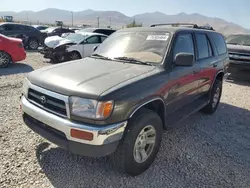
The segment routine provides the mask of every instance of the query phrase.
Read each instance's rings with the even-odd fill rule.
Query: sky
[[[228,21],[233,22],[242,26],[250,29],[250,0],[185,0],[125,0],[127,1],[118,0],[53,0],[0,0],[0,11],[21,11],[26,10],[39,11],[48,8],[55,8],[73,11],[79,11],[88,9],[99,10],[113,10],[118,11],[128,16],[131,16],[147,12],[152,12],[159,11],[170,15],[175,14],[182,12],[189,13],[197,13],[205,15],[205,16],[222,18]]]

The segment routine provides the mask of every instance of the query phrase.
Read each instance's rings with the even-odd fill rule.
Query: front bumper
[[[123,122],[105,126],[101,126],[82,124],[68,120],[48,112],[30,103],[23,95],[21,99],[21,103],[23,114],[23,118],[26,125],[39,134],[50,141],[63,148],[68,150],[73,153],[88,156],[100,157],[109,155],[115,151],[118,145],[120,139],[122,138],[127,122]],[[89,132],[93,134],[93,140],[90,141],[81,139],[75,138],[70,135],[71,128],[84,131]]]
[[[67,61],[69,57],[68,52],[64,49],[56,49],[45,47],[43,47],[38,49],[38,52],[44,55],[44,58],[48,58],[49,59],[58,61],[62,62]]]
[[[234,60],[230,59],[230,62],[229,67],[235,67],[244,69],[248,69],[249,71],[250,67],[250,60],[249,62],[247,61],[242,61]]]

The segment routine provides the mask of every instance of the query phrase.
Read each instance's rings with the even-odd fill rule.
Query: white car
[[[60,62],[79,59],[90,56],[92,54],[93,50],[94,47],[97,46],[103,42],[108,36],[103,34],[86,32],[80,32],[76,33],[71,33],[66,36],[62,37],[56,36],[48,37],[46,38],[44,43],[46,46],[44,49],[39,51],[44,55],[45,58],[49,58],[53,60],[56,60]]]

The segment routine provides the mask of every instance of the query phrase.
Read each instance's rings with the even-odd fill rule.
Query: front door
[[[175,66],[173,61],[173,66],[172,70],[169,74],[169,78],[170,82],[168,82],[168,85],[166,89],[166,95],[167,113],[170,114],[180,109],[188,104],[192,102],[197,98],[198,94],[199,81],[197,76],[200,72],[200,68],[199,64],[195,61],[193,66],[188,67],[186,66]],[[194,58],[196,53],[195,54],[194,42],[192,33],[180,33],[176,38],[174,43],[173,56],[173,60],[175,56],[179,53],[183,52],[184,53],[190,53],[194,55]]]
[[[88,57],[89,56],[93,53],[93,49],[94,47],[99,45],[101,42],[100,36],[98,35],[94,35],[90,37],[85,40],[84,49],[84,53],[83,51],[84,57]]]

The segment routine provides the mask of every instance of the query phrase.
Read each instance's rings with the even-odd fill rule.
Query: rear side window
[[[194,55],[194,48],[193,39],[191,34],[179,34],[177,37],[174,47],[174,57],[179,53],[183,52],[184,53],[190,53]]]
[[[212,56],[212,49],[209,41],[206,35],[204,34],[203,34],[197,33],[199,34],[195,34],[197,43],[198,55],[198,59],[204,59]]]
[[[213,42],[214,42],[217,49],[219,55],[225,54],[227,52],[227,48],[224,38],[221,34],[216,33],[212,33],[210,34],[213,40]]]

